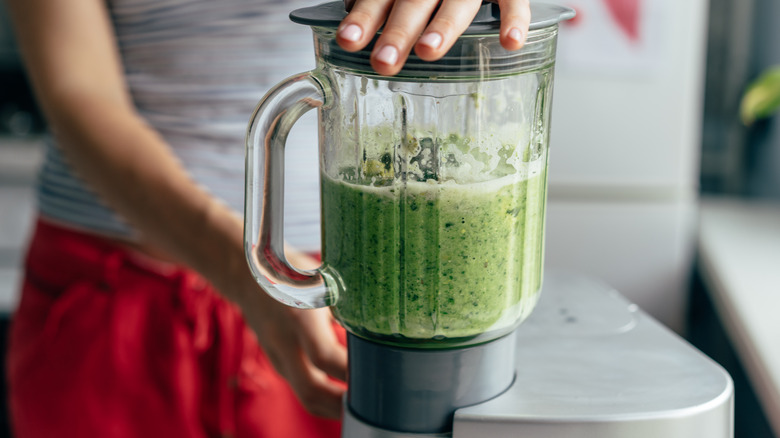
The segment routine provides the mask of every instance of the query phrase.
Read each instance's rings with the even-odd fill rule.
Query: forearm
[[[140,234],[143,243],[197,270],[228,298],[240,305],[245,320],[255,332],[269,360],[288,381],[310,411],[333,418],[339,418],[344,386],[333,382],[330,376],[344,380],[347,356],[345,349],[338,343],[327,311],[305,311],[284,306],[262,292],[250,273],[243,252],[243,227],[241,218],[198,186],[190,177],[159,133],[147,125],[137,113],[127,90],[120,53],[105,0],[6,0],[14,23],[17,37],[37,98],[71,165],[105,202],[127,220]]]
[[[231,295],[244,288],[228,287],[226,276],[234,277],[230,282],[235,283],[237,275],[248,275],[242,249],[242,225],[240,217],[200,188],[190,177],[159,134],[145,123],[131,108],[87,92],[79,92],[50,97],[45,109],[49,121],[69,161],[75,169],[110,207],[114,209],[138,231],[143,245],[155,249],[200,272],[226,294]]]

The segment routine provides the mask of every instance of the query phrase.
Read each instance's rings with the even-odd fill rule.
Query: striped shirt
[[[114,24],[129,89],[139,112],[152,127],[159,131],[196,182],[239,213],[243,213],[244,175],[244,137],[250,116],[259,99],[274,85],[286,77],[315,67],[311,29],[289,22],[288,15],[291,10],[313,4],[311,0],[109,0],[108,7]],[[133,238],[135,233],[119,216],[103,203],[68,163],[54,139],[48,141],[44,163],[39,176],[38,193],[39,207],[42,215],[79,228],[106,235]],[[319,248],[319,203],[315,114],[306,114],[295,127],[288,140],[286,174],[285,237],[294,246],[310,252]]]

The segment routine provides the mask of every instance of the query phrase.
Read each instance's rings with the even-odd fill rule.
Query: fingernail
[[[423,45],[427,46],[433,49],[437,49],[441,44],[443,40],[442,36],[437,32],[432,32],[425,34],[420,38],[418,42]]]
[[[361,38],[362,34],[362,29],[358,25],[354,24],[350,24],[338,31],[340,37],[348,41],[355,42]]]
[[[511,39],[516,41],[520,43],[524,40],[522,40],[523,35],[521,31],[517,28],[513,28],[508,32],[507,36]]]
[[[375,58],[376,60],[388,65],[394,65],[398,59],[398,50],[394,46],[390,45],[385,45],[376,53]]]

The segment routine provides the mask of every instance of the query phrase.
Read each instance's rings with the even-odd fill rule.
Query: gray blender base
[[[454,412],[459,408],[473,405],[489,400],[506,391],[515,379],[516,333],[512,332],[507,336],[469,348],[433,350],[394,347],[364,340],[349,333],[347,340],[349,359],[347,405],[351,413],[358,418],[380,428],[418,433],[432,433],[452,430]]]
[[[342,437],[347,438],[406,438],[439,437],[466,438],[695,438],[733,438],[733,384],[729,375],[718,365],[668,329],[661,325],[609,287],[585,277],[550,271],[547,275],[539,304],[530,317],[517,330],[517,369],[515,381],[507,391],[489,401],[456,410],[452,434],[412,434],[382,430],[362,422],[345,409]]]

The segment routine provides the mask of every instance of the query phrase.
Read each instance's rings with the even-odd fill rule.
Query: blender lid
[[[347,14],[343,1],[338,0],[315,6],[297,9],[290,14],[290,19],[294,22],[315,27],[336,28]],[[574,9],[558,5],[543,3],[531,3],[531,19],[529,30],[535,30],[555,25],[560,22],[573,18],[575,14]],[[465,30],[464,35],[497,34],[500,28],[500,11],[497,3],[483,2],[482,6],[469,27]]]
[[[526,43],[521,50],[508,51],[499,44],[500,12],[497,4],[484,2],[469,27],[441,59],[434,61],[424,61],[411,52],[401,71],[387,80],[460,81],[502,77],[531,71],[554,63],[558,23],[574,17],[574,10],[566,7],[542,3],[531,3],[532,18]],[[336,43],[335,31],[347,13],[341,0],[295,10],[289,15],[292,21],[314,27],[316,54],[326,64],[366,76],[385,77],[375,73],[370,64],[370,55],[381,29],[367,46],[357,52],[347,52]]]

